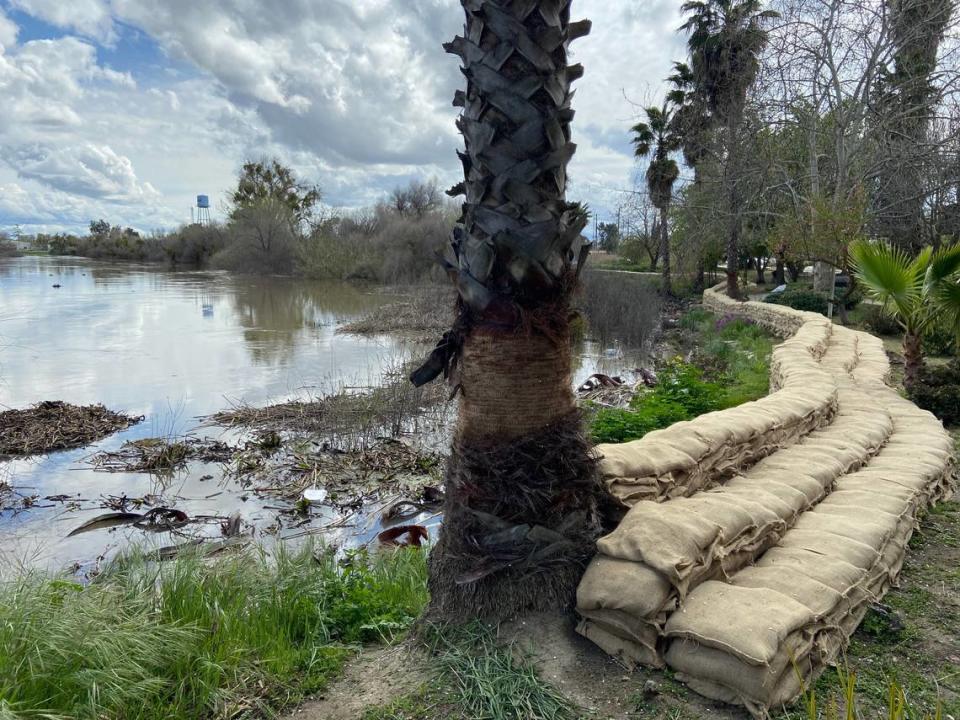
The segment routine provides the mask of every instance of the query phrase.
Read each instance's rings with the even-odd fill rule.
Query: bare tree
[[[443,197],[436,180],[425,181],[412,181],[405,187],[398,187],[391,192],[390,203],[393,210],[403,217],[411,216],[419,218],[441,209],[443,205]]]

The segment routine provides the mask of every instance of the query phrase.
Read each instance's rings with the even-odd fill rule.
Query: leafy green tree
[[[929,247],[922,250],[916,257],[912,257],[903,249],[890,244],[859,241],[851,247],[852,264],[858,280],[867,295],[881,303],[885,312],[895,319],[904,332],[903,349],[905,364],[905,384],[908,389],[917,384],[923,364],[922,338],[925,332],[938,323],[949,325],[955,333],[960,333],[960,243],[935,252]]]
[[[729,226],[727,244],[727,292],[732,298],[738,295],[738,271],[742,205],[738,184],[740,177],[740,134],[745,112],[748,92],[755,82],[760,66],[760,54],[766,45],[768,36],[765,26],[767,20],[778,17],[776,12],[762,9],[761,0],[687,0],[680,10],[689,16],[681,29],[689,33],[688,42],[693,91],[705,106],[716,124],[725,128],[726,156],[723,179],[728,198]]]
[[[322,198],[319,186],[303,182],[296,177],[292,169],[283,165],[277,158],[246,162],[241,169],[237,187],[232,195],[235,211],[247,209],[267,201],[275,201],[287,207],[297,223],[310,222]]]
[[[89,234],[94,237],[106,237],[111,232],[111,226],[109,222],[103,219],[90,222],[89,229]]]
[[[682,147],[682,137],[674,120],[674,108],[668,100],[660,107],[646,107],[647,122],[640,122],[632,127],[635,154],[638,158],[651,157],[645,176],[652,204],[660,211],[660,256],[662,260],[662,288],[665,295],[672,295],[668,219],[674,184],[679,176],[679,169],[676,162],[670,155]]]
[[[576,148],[571,141],[571,83],[582,75],[582,66],[568,64],[569,43],[589,32],[590,22],[570,22],[570,1],[540,0],[507,3],[502,0],[460,0],[466,15],[465,32],[444,47],[461,58],[467,89],[456,94],[455,105],[464,108],[457,124],[465,140],[464,179],[449,194],[464,195],[463,213],[454,232],[448,271],[458,290],[457,320],[427,361],[411,378],[418,386],[445,374],[462,394],[447,473],[444,524],[430,558],[431,615],[456,621],[479,616],[502,620],[522,612],[567,607],[595,547],[600,489],[572,391],[571,302],[587,252],[580,239],[588,218],[583,208],[566,200],[567,166]]]
[[[611,253],[617,252],[620,242],[620,230],[617,223],[599,223],[597,243],[600,249]]]

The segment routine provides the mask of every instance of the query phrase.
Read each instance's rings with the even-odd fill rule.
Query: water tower
[[[210,206],[209,197],[206,195],[198,195],[196,207],[197,212],[196,217],[196,222],[202,226],[206,226],[211,223],[210,212]]]

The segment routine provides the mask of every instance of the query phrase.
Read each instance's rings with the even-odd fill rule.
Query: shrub
[[[654,412],[660,415],[666,407],[680,406],[688,417],[694,417],[704,413],[719,409],[723,404],[723,388],[718,384],[705,381],[701,370],[693,365],[674,358],[661,370],[653,393],[637,395],[631,402],[631,408],[642,409],[652,402],[656,408]]]
[[[642,348],[659,324],[661,302],[656,284],[642,276],[591,271],[583,273],[582,290],[577,303],[586,320],[591,336],[604,345],[613,338],[620,339],[627,347]]]
[[[605,408],[599,411],[593,421],[591,430],[594,441],[598,443],[621,443],[641,438],[651,431],[667,427],[677,422],[688,419],[689,415],[681,405],[663,401],[653,395],[647,395],[642,406],[634,410],[614,408]]]
[[[211,257],[224,248],[226,244],[226,238],[222,229],[216,225],[204,226],[193,224],[184,227],[174,233],[163,238],[163,244],[168,257],[174,266],[202,267],[207,264]]]
[[[0,257],[17,257],[21,255],[20,251],[14,243],[0,238]]]
[[[237,209],[234,213],[227,230],[230,240],[226,247],[213,257],[212,262],[216,267],[244,273],[271,274],[291,274],[295,268],[298,249],[296,221],[290,208],[283,203],[273,199],[266,199]]]
[[[704,310],[692,310],[680,319],[681,326],[696,333],[702,344],[694,356],[696,365],[673,359],[661,370],[655,387],[634,397],[627,409],[607,408],[597,412],[590,427],[595,442],[624,442],[642,437],[649,432],[709,412],[734,406],[766,395],[769,390],[769,364],[773,343],[771,337],[759,326],[735,317],[716,318]]]
[[[703,325],[709,322],[714,318],[713,314],[706,310],[701,308],[696,308],[686,312],[680,319],[679,324],[682,329],[697,331]]]
[[[873,304],[866,304],[861,306],[860,311],[864,326],[870,331],[878,335],[897,335],[901,333],[902,329],[896,319],[884,311],[881,305]]]
[[[718,384],[705,381],[699,368],[676,359],[669,362],[660,373],[656,386],[648,392],[636,395],[631,401],[629,409],[606,408],[599,411],[592,424],[592,434],[596,442],[617,443],[640,438],[650,432],[722,407],[724,403],[724,389]]]
[[[854,309],[859,306],[864,299],[864,294],[862,288],[858,285],[852,289],[849,296],[845,295],[845,290],[838,288],[836,296],[838,300],[844,300],[845,308],[849,311]]]
[[[922,337],[923,349],[924,355],[935,356],[952,356],[956,354],[956,333],[951,329],[939,324],[935,324],[927,329]]]
[[[919,381],[908,389],[909,398],[920,407],[933,413],[946,424],[960,424],[960,359],[954,359],[949,364],[937,366],[926,365],[920,375]]]
[[[820,313],[826,315],[828,308],[828,299],[825,294],[803,289],[788,289],[781,293],[771,293],[763,300],[768,303],[788,306],[797,310]]]

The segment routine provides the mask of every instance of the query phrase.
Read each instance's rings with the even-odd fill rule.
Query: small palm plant
[[[903,250],[888,244],[859,241],[852,246],[850,253],[856,278],[868,296],[881,303],[885,312],[895,319],[904,331],[903,350],[905,365],[905,384],[908,389],[917,384],[923,364],[922,337],[929,328],[938,324],[948,324],[960,335],[960,243],[935,252],[930,248],[926,248],[913,258]]]
[[[659,225],[660,237],[660,253],[662,260],[663,291],[665,295],[671,295],[671,270],[668,225],[668,215],[674,184],[679,176],[679,169],[676,161],[669,156],[682,147],[682,137],[678,127],[674,120],[674,108],[669,100],[660,107],[646,107],[647,122],[641,122],[632,127],[635,155],[640,158],[651,156],[646,176],[651,202],[660,212],[661,216]]]

